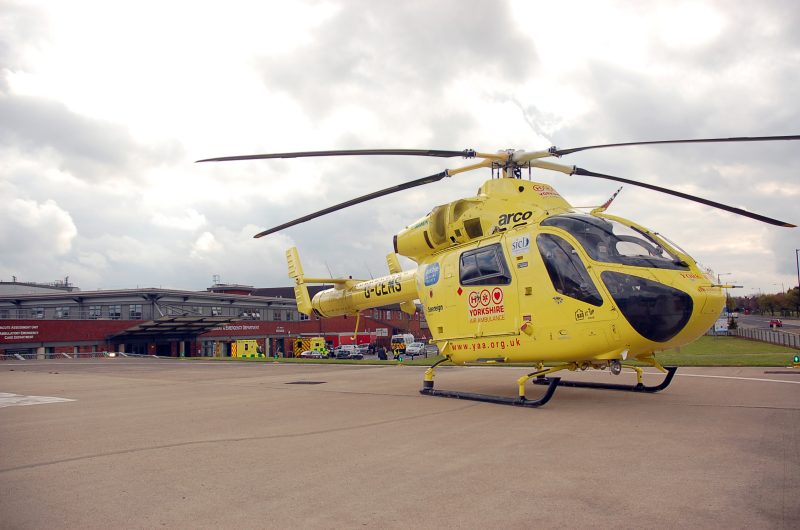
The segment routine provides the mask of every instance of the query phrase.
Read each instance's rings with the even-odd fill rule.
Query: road
[[[49,360],[0,363],[0,487],[0,528],[490,528],[579,527],[800,528],[800,370],[755,368],[681,369],[668,390],[652,395],[561,387],[545,408],[528,409],[419,395],[423,368],[407,366],[312,365],[117,358],[98,360]],[[436,388],[514,395],[521,368],[447,368],[437,371]],[[570,378],[621,382],[609,373],[569,373]],[[68,400],[20,406],[37,401],[37,396]],[[657,383],[656,375],[646,375],[646,384]]]
[[[783,321],[783,326],[777,329],[782,331],[796,334],[800,333],[800,320],[780,317],[775,317],[767,315],[745,315],[739,312],[738,325],[743,327],[767,329],[771,329],[769,323],[772,319],[778,318]]]

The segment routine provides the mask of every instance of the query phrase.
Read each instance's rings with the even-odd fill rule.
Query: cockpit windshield
[[[585,214],[567,214],[550,217],[542,221],[541,225],[561,228],[577,239],[592,259],[597,261],[635,266],[667,269],[688,270],[688,265],[662,247],[656,240],[637,230],[616,221]]]

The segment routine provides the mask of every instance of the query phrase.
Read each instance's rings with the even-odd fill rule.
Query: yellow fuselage
[[[505,362],[598,361],[652,356],[654,352],[687,344],[707,332],[725,305],[724,293],[692,258],[638,224],[601,213],[582,217],[549,185],[514,179],[487,180],[476,197],[440,207],[396,236],[395,249],[418,263],[418,268],[363,282],[356,280],[317,294],[310,305],[321,316],[352,314],[371,307],[420,300],[433,338],[442,353],[455,363],[480,362]],[[573,218],[629,229],[643,237],[645,247],[672,257],[647,260],[640,256],[610,259],[609,243],[587,244],[589,234],[566,229],[554,220],[573,222]],[[619,247],[630,243],[616,238]],[[558,259],[568,260],[559,266]]]

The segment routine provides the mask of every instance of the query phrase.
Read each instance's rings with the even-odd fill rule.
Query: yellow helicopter
[[[394,252],[386,256],[390,275],[370,280],[317,278],[305,277],[296,247],[287,251],[288,266],[300,313],[325,317],[360,314],[362,310],[397,303],[405,313],[414,314],[418,299],[443,359],[425,371],[422,394],[538,408],[550,400],[559,385],[645,392],[663,391],[672,380],[677,367],[663,367],[655,357],[656,352],[688,344],[704,334],[717,319],[725,303],[724,287],[690,256],[663,236],[634,222],[605,213],[613,197],[587,214],[577,211],[552,186],[530,180],[530,171],[535,168],[621,182],[672,195],[778,226],[791,227],[795,225],[674,190],[545,160],[591,149],[641,145],[798,140],[800,135],[631,142],[529,152],[509,149],[497,152],[397,149],[315,151],[221,157],[197,162],[310,157],[383,155],[478,159],[474,163],[387,188],[326,208],[256,234],[258,238],[350,206],[477,169],[490,169],[492,177],[479,188],[477,195],[438,206],[394,236]],[[455,364],[534,364],[538,368],[517,380],[517,398],[434,389],[435,368],[445,360]],[[618,376],[624,367],[636,372],[636,385],[563,381],[550,373],[591,369],[608,370]],[[643,385],[641,363],[652,366],[667,374],[661,383],[654,386]],[[527,382],[548,385],[542,396],[534,400],[526,397]],[[318,293],[310,300],[307,285],[311,283],[333,283],[335,287]],[[417,269],[402,271],[396,253],[411,259],[418,264]]]

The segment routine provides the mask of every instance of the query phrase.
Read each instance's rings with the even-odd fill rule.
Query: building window
[[[222,308],[218,306],[211,308],[211,315],[214,316],[221,316],[222,314]]]
[[[305,314],[301,313],[299,315],[299,320],[302,321],[306,321],[310,320],[309,316]]]
[[[385,315],[385,319],[390,321],[392,316],[391,313],[392,312],[388,310],[384,312],[387,314]]]
[[[44,317],[44,308],[42,307],[35,307],[30,310],[31,314],[31,318],[36,319],[43,319]]]
[[[89,307],[88,314],[88,318],[91,319],[97,319],[101,318],[101,306],[99,305],[90,305]]]
[[[281,321],[281,311],[279,310],[275,310],[273,313],[273,320],[276,321]]]
[[[293,312],[289,311],[286,311],[286,320],[288,321],[292,321],[293,319]]]
[[[55,310],[55,318],[58,319],[68,319],[69,317],[69,307],[56,307]]]
[[[117,320],[121,318],[121,305],[110,305],[109,308],[109,318],[113,320]]]
[[[259,310],[254,308],[246,308],[242,310],[239,316],[244,319],[253,320],[260,320],[261,314]]]
[[[7,309],[0,309],[0,319],[8,319],[9,317],[9,310]]]
[[[142,319],[142,304],[130,304],[129,307],[129,319],[134,320],[138,320]]]
[[[203,315],[204,313],[204,308],[201,306],[191,306],[191,310],[193,314],[198,315]]]

